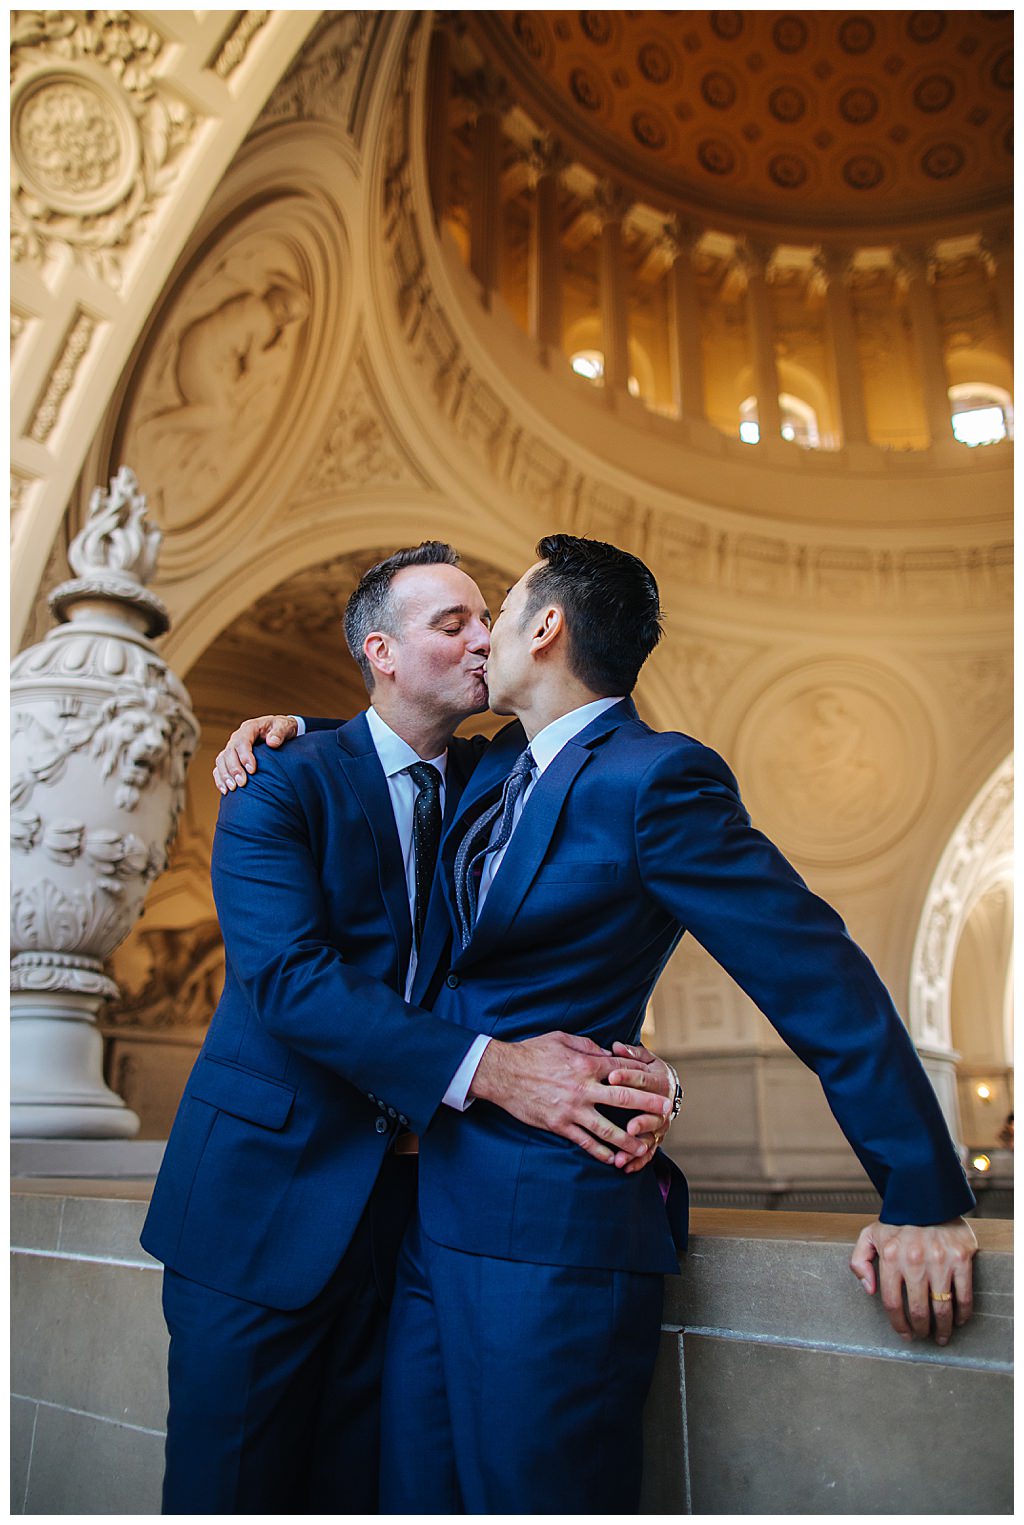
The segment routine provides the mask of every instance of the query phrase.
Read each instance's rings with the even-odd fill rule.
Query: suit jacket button
[[[446,983],[449,988],[454,989],[458,988],[460,981],[459,976],[454,973],[449,973],[446,978]]]
[[[378,1134],[382,1134],[387,1132],[389,1126],[385,1116],[379,1116],[375,1121],[375,1129]]]

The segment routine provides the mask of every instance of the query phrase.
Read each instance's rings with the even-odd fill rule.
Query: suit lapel
[[[566,743],[540,777],[527,802],[481,910],[469,946],[453,960],[453,965],[483,957],[501,940],[519,908],[541,864],[574,781],[593,756],[593,748],[626,720],[638,718],[631,700],[626,700],[601,714],[572,739]],[[499,778],[488,780],[493,770],[490,765],[480,788],[475,774],[470,787],[477,802],[508,774],[525,741],[521,735],[515,748],[504,749]],[[479,813],[464,797],[460,820]],[[454,857],[454,848],[450,847],[444,864],[446,885],[449,878],[449,859]],[[457,825],[449,835],[455,843],[462,835]],[[493,763],[489,754],[485,764]]]
[[[394,936],[397,956],[396,984],[408,965],[412,943],[412,929],[406,887],[405,870],[388,786],[364,715],[360,714],[340,728],[337,734],[341,767],[365,815],[376,846],[380,889]]]

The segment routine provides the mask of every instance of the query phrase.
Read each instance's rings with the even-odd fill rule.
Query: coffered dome
[[[1013,13],[1006,11],[874,12],[505,11],[467,13],[471,31],[529,111],[560,135],[577,156],[640,194],[741,223],[858,229],[958,222],[1008,208],[1012,195]]]

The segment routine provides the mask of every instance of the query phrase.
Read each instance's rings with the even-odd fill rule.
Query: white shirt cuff
[[[444,1104],[460,1111],[465,1111],[475,1098],[468,1097],[468,1093],[483,1054],[490,1040],[488,1035],[481,1034],[477,1036],[457,1070],[442,1100]]]
[[[306,734],[306,725],[303,717],[294,715],[289,717],[293,719],[296,723],[297,729],[297,736],[301,737]]]

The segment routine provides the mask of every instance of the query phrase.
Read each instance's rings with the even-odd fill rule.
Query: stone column
[[[102,1081],[102,1040],[95,1021],[103,1001],[119,994],[102,962],[134,927],[150,884],[163,871],[184,797],[185,768],[199,737],[186,692],[151,643],[170,626],[167,610],[144,585],[154,571],[161,535],[146,519],[146,504],[129,469],[122,467],[107,493],[94,492],[86,526],[70,546],[69,561],[77,576],[52,592],[49,605],[62,624],[12,662],[11,771],[11,1124],[16,1138],[127,1138],[135,1134],[139,1120]]]
[[[491,296],[498,286],[501,247],[502,223],[500,186],[501,166],[502,118],[508,103],[504,82],[489,70],[480,70],[474,82],[477,108],[473,161],[473,184],[470,223],[470,269],[481,285],[484,305],[489,307]]]
[[[447,27],[438,24],[432,32],[428,65],[426,138],[426,152],[430,192],[435,224],[439,227],[447,207],[449,188],[451,139],[449,109],[451,86],[451,37]]]
[[[700,419],[705,418],[703,363],[700,311],[693,257],[702,233],[678,218],[665,226],[662,243],[672,262],[669,272],[670,356],[674,403],[681,417]]]
[[[897,252],[896,267],[906,292],[928,429],[933,445],[952,440],[951,412],[943,343],[930,283],[931,258],[927,249],[907,245]]]
[[[605,182],[597,186],[594,205],[601,224],[599,257],[600,263],[600,300],[605,386],[610,390],[627,392],[630,371],[628,302],[622,244],[622,226],[632,200],[618,187]]]
[[[747,241],[738,252],[746,277],[748,316],[758,414],[760,442],[777,442],[781,437],[781,412],[779,400],[780,387],[775,356],[774,331],[767,281],[767,274],[772,252],[770,246]]]
[[[559,349],[562,341],[562,256],[560,234],[558,198],[561,172],[569,162],[556,138],[535,139],[530,159],[530,168],[534,183],[534,207],[529,266],[529,330],[531,335],[541,346]]]
[[[852,266],[851,256],[845,251],[825,248],[817,255],[816,268],[825,286],[828,321],[829,359],[838,408],[841,437],[844,446],[868,444],[867,420],[855,325],[849,290],[849,282]]]
[[[985,235],[982,242],[982,252],[992,282],[1001,334],[1009,356],[1012,361],[1014,346],[1014,279],[1013,234],[1012,226],[1007,226]]]

